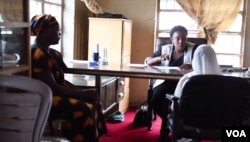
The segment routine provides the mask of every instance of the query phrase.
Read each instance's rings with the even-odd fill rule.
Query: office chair
[[[166,100],[171,100],[173,104],[173,112],[167,115],[168,111],[168,106],[165,106],[164,111],[165,116],[162,122],[161,132],[160,139],[161,142],[165,141],[168,132],[172,132],[172,142],[176,142],[177,139],[183,138],[189,138],[197,140],[221,140],[222,132],[221,133],[222,126],[229,125],[250,125],[250,114],[249,110],[250,106],[250,85],[248,81],[242,78],[234,77],[230,76],[210,75],[198,75],[190,78],[185,85],[182,92],[182,97],[179,99],[171,94],[171,96],[167,94]]]
[[[49,114],[52,102],[52,92],[50,88],[44,83],[40,81],[23,76],[13,75],[0,75],[0,137],[1,141],[6,142],[16,142],[14,141],[23,142],[39,142],[41,141],[45,125],[47,121],[48,115]]]
[[[171,44],[171,40],[170,37],[159,37],[156,39],[155,50],[155,51],[159,49],[160,48],[162,48],[160,47],[167,44]],[[198,45],[203,44],[207,44],[208,42],[209,41],[205,38],[191,38],[191,37],[186,40],[189,42],[190,42],[194,43]]]

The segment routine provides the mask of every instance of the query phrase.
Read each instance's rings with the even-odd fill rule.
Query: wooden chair
[[[15,75],[0,75],[0,138],[2,142],[16,142],[14,141],[23,142],[39,142],[41,141],[45,126],[50,110],[52,102],[52,92],[50,88],[44,83],[40,81],[27,77]]]
[[[172,95],[168,95],[166,100],[171,100],[174,106],[172,113],[168,114],[168,106],[165,106],[164,113],[165,115],[163,119],[162,124],[160,140],[161,142],[165,141],[167,136],[168,132],[172,132],[172,142],[176,142],[178,138],[179,139],[184,137],[193,139],[198,140],[222,140],[222,127],[226,125],[241,126],[250,125],[250,114],[249,110],[250,106],[250,83],[245,79],[237,77],[217,75],[198,75],[190,78],[183,88],[182,95],[180,99],[177,98]]]

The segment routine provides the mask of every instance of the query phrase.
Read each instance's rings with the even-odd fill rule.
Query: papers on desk
[[[175,66],[151,66],[158,69],[170,69],[179,70],[179,67]],[[127,66],[132,67],[139,67],[143,68],[147,66],[143,64],[127,64]]]
[[[126,65],[132,68],[134,68],[145,69],[146,71],[158,73],[168,73],[181,74],[185,74],[185,72],[180,70],[180,68],[176,66],[147,66],[144,64],[128,64]]]
[[[167,69],[180,70],[180,68],[176,66],[152,66],[158,69]]]
[[[146,66],[143,64],[127,64],[127,66],[132,67],[139,67],[144,68]]]
[[[100,66],[101,65],[97,62],[88,61],[84,60],[71,60],[70,62],[75,64],[79,64],[89,68],[99,68]]]
[[[154,70],[157,70],[159,72],[169,73],[174,74],[184,74],[186,73],[179,68],[180,67],[174,66],[153,66]]]
[[[88,63],[90,61],[82,60],[70,60],[71,63]]]

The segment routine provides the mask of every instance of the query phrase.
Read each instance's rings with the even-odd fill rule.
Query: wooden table
[[[70,73],[77,74],[83,74],[92,75],[96,76],[95,86],[100,89],[101,83],[101,76],[114,76],[121,77],[136,78],[140,78],[149,79],[148,98],[148,108],[150,113],[148,115],[149,118],[152,118],[152,112],[151,103],[150,101],[153,93],[152,88],[154,79],[174,80],[178,80],[185,74],[190,71],[181,71],[179,70],[175,67],[171,67],[149,66],[145,66],[142,64],[115,64],[109,63],[108,65],[90,66],[89,62],[88,61],[80,60],[73,60],[75,61],[66,62],[67,65],[70,69]],[[248,79],[250,79],[249,75],[248,77],[244,72],[226,72],[228,73],[224,73],[224,75],[240,77]],[[151,130],[152,123],[148,121],[148,130]]]

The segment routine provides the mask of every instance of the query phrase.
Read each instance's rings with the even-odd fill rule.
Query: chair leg
[[[162,122],[160,132],[160,137],[159,142],[166,142],[168,135],[169,131],[170,132],[167,127],[166,124],[167,126],[166,121],[165,123],[163,119]]]
[[[157,117],[157,115],[155,111],[153,110],[152,109],[153,113],[153,120],[156,121]]]
[[[55,133],[53,125],[53,121],[52,120],[48,120],[48,124],[50,132],[51,135],[54,136],[55,136]]]
[[[172,136],[172,142],[177,142],[177,137],[175,133],[173,131]]]
[[[162,124],[161,122],[160,137],[159,142],[165,142],[167,139],[168,133],[170,132],[167,125],[168,108],[168,100],[166,97],[164,100],[163,111]]]

